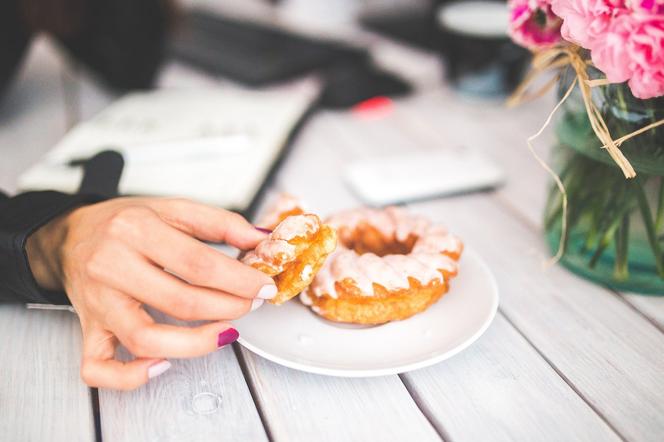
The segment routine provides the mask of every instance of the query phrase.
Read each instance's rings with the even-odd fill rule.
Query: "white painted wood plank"
[[[315,436],[321,437],[323,431],[333,440],[350,440],[343,435],[369,436],[371,429],[379,425],[384,427],[383,421],[388,411],[394,416],[390,419],[394,424],[386,429],[401,428],[401,440],[410,434],[426,436],[423,440],[439,440],[438,436],[419,411],[398,377],[394,376],[372,384],[372,388],[366,387],[363,380],[350,381],[309,375],[288,370],[252,355],[246,358],[256,386],[272,437],[278,440],[310,440]],[[100,393],[103,437],[113,440],[147,440],[157,429],[166,426],[168,435],[174,426],[163,420],[177,414],[177,428],[183,428],[183,432],[177,432],[178,437],[188,433],[206,440],[214,435],[214,429],[229,427],[235,429],[247,428],[246,423],[232,423],[228,420],[236,410],[232,409],[226,410],[212,422],[204,421],[205,427],[197,423],[200,417],[185,413],[178,409],[163,413],[154,413],[155,404],[163,403],[163,407],[172,407],[178,397],[193,397],[187,390],[195,381],[187,381],[190,377],[196,379],[199,372],[212,371],[220,378],[224,372],[231,372],[225,378],[244,381],[237,369],[237,361],[227,362],[228,368],[220,367],[218,361],[199,359],[192,361],[176,361],[175,367],[144,388],[128,395],[121,393],[104,391]],[[294,420],[279,415],[283,398],[278,395],[293,395],[292,402],[297,404],[297,398],[304,397],[316,398],[318,394],[305,388],[338,391],[337,399],[325,401],[330,416],[324,416],[329,425],[323,429],[319,421],[321,417],[319,412],[300,402],[300,426],[292,424]],[[382,413],[371,413],[365,420],[349,428],[345,420],[354,418],[354,414],[335,413],[339,398],[356,397],[357,391],[364,392],[364,404]],[[99,102],[104,96],[94,89],[94,85],[86,84],[80,87],[82,108],[94,113],[101,108]],[[318,160],[306,157],[311,151],[305,148],[298,148],[287,163],[287,167],[297,167]],[[160,387],[163,377],[168,385],[170,376],[176,376],[176,387]],[[391,397],[395,400],[390,411],[383,396]],[[377,433],[388,438],[394,435],[391,430]],[[259,388],[267,384],[271,385],[270,392]],[[330,193],[337,192],[336,183],[332,183]],[[129,421],[132,433],[124,432]],[[170,373],[186,362],[186,367]],[[250,427],[263,430],[259,423]],[[264,382],[268,376],[273,376],[269,383]],[[248,409],[255,408],[252,404],[246,404]],[[239,383],[235,381],[233,385],[236,390]],[[218,391],[230,389],[227,385]],[[248,396],[242,392],[241,397]]]
[[[323,213],[353,204],[355,201],[350,193],[341,185],[339,168],[348,161],[358,155],[357,150],[370,143],[376,143],[377,140],[367,139],[358,140],[357,145],[344,145],[343,136],[329,137],[331,130],[329,125],[316,123],[322,118],[329,118],[341,127],[349,122],[343,119],[335,120],[336,114],[330,113],[312,122],[298,142],[298,146],[291,158],[286,164],[278,179],[279,187],[303,196],[308,199],[313,208]],[[300,383],[300,376],[316,378],[315,388],[325,391],[334,390],[338,385],[334,382],[319,380],[317,376],[303,374],[282,368],[247,353],[247,362],[250,372],[255,369],[252,379],[257,380],[269,369],[265,367],[261,368],[260,364],[266,364],[271,369],[288,371],[288,377],[283,373],[268,377],[273,382],[269,385],[278,392],[270,392],[263,384],[255,382],[254,386],[262,404],[280,403],[277,399],[288,393],[299,398],[300,394],[296,389],[306,390],[299,383],[290,385],[292,391],[282,391],[286,382],[296,378]],[[467,120],[469,114],[458,112],[449,112],[446,117],[460,124]],[[294,429],[294,425],[282,430],[290,438],[296,437],[306,429]],[[471,103],[466,106],[468,113],[488,119],[486,112],[471,111],[478,107]],[[605,292],[594,287],[590,289],[596,295],[606,296]],[[484,140],[488,143],[494,141],[495,134],[490,132]],[[277,413],[270,406],[266,406],[263,413]],[[271,431],[274,420],[281,421],[280,419],[267,417]],[[397,395],[391,387],[381,394]],[[367,156],[377,153],[376,149],[360,153]],[[581,378],[593,372],[584,367]],[[603,347],[597,357],[601,359],[607,349]],[[556,349],[560,349],[564,340],[559,338]],[[511,167],[517,169],[521,163],[511,163]],[[586,287],[581,284],[573,292],[582,290]],[[479,136],[483,131],[476,131],[469,135]],[[595,361],[595,367],[590,363],[591,368],[603,367]],[[440,109],[444,110],[448,103],[442,102]],[[564,351],[562,358],[569,358],[570,354]],[[389,143],[384,143],[388,150],[394,146]],[[565,272],[568,284],[574,284]],[[376,126],[375,133],[381,133],[380,126]],[[631,323],[642,323],[631,317]],[[652,341],[648,331],[641,330]],[[319,168],[312,168],[310,164],[318,164]],[[569,334],[564,334],[564,339],[570,339]],[[349,137],[353,138],[357,135],[350,132]],[[494,152],[495,156],[500,156],[502,152]],[[523,159],[530,161],[525,153]],[[566,315],[558,315],[564,320]],[[589,345],[589,340],[584,340],[585,344]],[[618,313],[622,313],[621,309],[617,307]],[[624,386],[618,382],[618,388]],[[278,431],[274,434],[283,434]],[[574,369],[574,364],[569,365]],[[652,396],[646,399],[652,400]]]
[[[629,440],[659,440],[664,432],[664,423],[660,412],[664,407],[664,337],[661,332],[611,292],[576,277],[561,267],[543,268],[544,245],[539,235],[507,212],[501,204],[485,194],[412,205],[414,209],[445,223],[485,258],[496,275],[501,292],[501,309],[527,338],[597,411],[602,414],[619,433]]]
[[[286,368],[266,360],[242,348],[253,388],[272,439],[279,441],[299,441],[322,440],[338,441],[355,440],[441,440],[422,414],[397,376],[366,379],[348,379],[315,375]],[[310,210],[323,214],[356,205],[357,201],[340,180],[341,167],[351,158],[345,155],[334,121],[345,116],[334,112],[325,112],[312,119],[297,139],[296,145],[276,177],[276,188],[290,192],[305,200]]]
[[[531,219],[533,223],[539,225],[548,183],[548,176],[527,149],[526,138],[538,130],[546,117],[553,100],[545,99],[512,109],[507,109],[501,100],[481,102],[471,101],[447,89],[439,89],[414,97],[398,109],[400,127],[406,136],[411,137],[424,147],[444,149],[453,146],[464,146],[481,151],[503,168],[507,177],[505,185],[498,190],[498,194],[505,197],[511,205]],[[552,131],[547,131],[534,143],[538,152],[544,159],[548,159],[550,147],[554,141]]]
[[[562,441],[616,441],[620,439],[610,428],[555,372],[499,313],[492,325],[483,337],[469,349],[449,360],[431,367],[402,375],[407,387],[447,440],[460,441]]]
[[[419,410],[403,384],[397,376],[390,376],[363,379],[326,377],[297,371],[275,364],[260,357],[243,348],[242,353],[246,361],[255,391],[271,437],[274,441],[334,441],[439,441],[440,437]]]
[[[204,357],[186,360],[172,360],[173,367],[168,371],[145,386],[132,392],[101,390],[99,396],[103,439],[113,441],[192,440],[201,441],[232,440],[263,441],[268,439],[240,366],[232,348],[226,348]],[[80,117],[86,120],[100,111],[118,95],[104,88],[81,70],[78,82],[78,92],[80,96]],[[201,78],[187,77],[193,74],[185,69],[169,73],[169,81],[182,85],[200,84]],[[166,322],[184,324],[166,318],[157,312],[153,312],[153,316]]]
[[[594,412],[505,321],[499,318],[499,324],[488,341],[428,370],[413,373],[404,376],[423,409],[435,423],[440,433],[454,440],[472,440],[505,439],[522,440],[544,438],[540,432],[548,431],[563,422],[571,424],[550,436],[569,436],[573,440],[589,440],[594,436],[607,440],[616,439],[614,433]],[[404,134],[391,130],[382,131],[380,127],[394,127],[400,119],[397,115],[381,122],[356,119],[352,116],[329,112],[318,116],[303,132],[298,140],[297,148],[285,164],[277,179],[279,188],[304,197],[315,212],[327,213],[360,203],[345,188],[341,179],[342,167],[354,159],[375,157],[378,153],[431,148],[404,138]],[[495,390],[501,386],[499,382],[492,388],[484,388],[479,378],[495,380],[496,373],[503,373],[511,382],[509,388],[502,387],[498,398]],[[266,403],[275,393],[276,388],[256,385],[260,397],[267,394]],[[301,433],[302,429],[287,428],[284,432]],[[512,420],[501,420],[501,416],[511,412]],[[248,364],[251,368],[256,363],[248,358]],[[521,413],[522,408],[527,408],[531,412]],[[474,369],[477,376],[468,376]],[[497,416],[497,409],[505,414]],[[268,425],[271,429],[271,421],[268,416]],[[302,167],[312,164],[316,167]]]
[[[626,300],[651,320],[657,324],[664,331],[664,296],[646,296],[638,294],[628,293],[624,293],[623,295]]]
[[[80,348],[80,330],[76,316],[68,312],[30,311],[19,305],[0,305],[0,348],[3,352],[0,382],[0,434],[8,440],[26,441],[63,440],[92,441],[95,437],[90,392],[79,378]],[[40,37],[33,44],[15,80],[0,105],[0,188],[13,193],[18,175],[34,162],[64,134],[67,122],[62,84],[64,64],[50,42]]]
[[[336,113],[319,113],[304,127],[302,132],[298,137],[296,144],[284,162],[276,177],[275,187],[280,190],[291,193],[304,201],[308,210],[322,215],[326,215],[358,204],[357,200],[341,180],[342,168],[352,160],[354,156],[346,155],[343,140],[339,137],[335,124],[338,117]]]
[[[664,379],[660,367],[664,367],[664,356],[657,349],[664,345],[662,334],[610,292],[587,282],[558,267],[545,271],[540,266],[546,254],[542,240],[529,223],[525,225],[492,196],[486,194],[434,201],[412,206],[424,214],[447,224],[488,259],[499,279],[503,296],[503,309],[552,364],[623,434],[635,440],[647,440],[664,431],[664,423],[655,411],[663,407]],[[312,140],[307,155],[309,159],[318,158],[319,168],[311,169],[286,165],[279,182],[288,191],[303,194],[310,199],[316,195],[321,184],[324,190],[317,203],[319,207],[326,205],[328,198],[336,198],[331,205],[341,206],[340,166],[360,155],[367,157],[380,154],[392,141],[378,132],[350,130],[345,119],[351,117],[329,114],[325,132],[320,131],[318,148]],[[463,120],[455,116],[461,113],[447,100],[445,109],[452,109],[447,124],[454,122],[458,132],[480,141],[479,130],[463,130]],[[489,144],[496,135],[490,131],[482,135],[488,146],[500,145],[495,140]],[[339,158],[335,160],[329,152],[336,152]],[[397,113],[409,111],[399,106]],[[564,403],[558,405],[564,410],[568,404]],[[302,140],[312,136],[305,133]],[[334,124],[339,135],[335,135]],[[468,141],[460,138],[456,142]]]
[[[81,336],[77,316],[65,311],[43,311],[27,310],[21,305],[0,305],[0,348],[2,352],[1,362],[0,393],[0,439],[11,441],[94,441],[95,437],[90,394],[89,390],[79,378]]]
[[[549,98],[517,109],[510,110],[502,108],[500,104],[482,106],[480,116],[450,125],[450,114],[469,113],[458,110],[458,100],[448,100],[443,111],[435,113],[437,98],[433,93],[431,96],[422,96],[417,106],[409,107],[408,113],[413,112],[412,117],[405,119],[429,127],[428,131],[420,126],[416,133],[427,136],[432,144],[436,138],[441,145],[451,137],[462,136],[457,142],[471,142],[491,156],[505,168],[510,181],[498,192],[498,198],[517,212],[533,226],[541,226],[540,219],[549,180],[545,171],[538,165],[525,146],[525,139],[538,130],[553,104],[553,99]],[[664,304],[657,302],[658,298],[635,297],[626,299],[650,318],[661,318],[664,314]],[[605,297],[616,311],[615,316],[605,318],[605,324],[620,319],[622,307],[608,296],[596,295],[596,299],[589,299],[587,313],[600,317],[600,312],[606,310]],[[653,422],[626,422],[625,415],[613,415],[627,427],[636,427],[618,431],[645,439],[652,436],[644,433]],[[553,141],[553,133],[549,131],[536,141],[538,152],[546,160]],[[629,346],[638,346],[637,339],[629,339],[623,342],[625,360],[620,362],[629,367],[642,357],[635,354],[628,355]],[[639,324],[639,318],[629,312],[630,324],[622,333],[623,337],[639,333],[638,329],[649,329],[647,325]],[[663,361],[647,358],[640,362],[656,381],[657,367]],[[662,387],[661,383],[645,381],[640,388],[645,393],[653,389],[661,395]],[[620,346],[605,348],[612,357],[596,356],[601,359],[620,359]],[[569,284],[586,284],[573,275],[568,274]],[[652,345],[657,345],[658,337],[652,329],[649,333]],[[530,258],[540,260],[546,252],[542,248]],[[637,398],[632,400],[633,411],[640,409]],[[627,395],[634,398],[632,387],[618,388],[632,391]],[[611,393],[596,391],[609,399]],[[583,371],[571,364],[564,367]],[[536,234],[531,240],[542,243]],[[603,372],[602,367],[596,367],[597,373]],[[641,418],[640,413],[636,411],[635,419]],[[585,341],[589,347],[592,342],[590,338]],[[560,336],[559,332],[550,331],[556,336]],[[558,284],[566,289],[568,285]],[[650,401],[657,400],[652,395]],[[602,407],[610,407],[606,402]]]
[[[172,368],[146,385],[131,392],[100,390],[99,394],[102,435],[103,440],[123,442],[187,440],[204,441],[232,440],[245,441],[266,441],[267,437],[256,408],[235,355],[231,346],[204,357],[186,360],[172,360]]]
[[[500,102],[490,103],[480,107],[475,106],[470,108],[448,91],[442,90],[416,97],[402,113],[404,132],[420,140],[423,144],[444,146],[448,143],[465,143],[482,150],[504,168],[508,177],[506,185],[497,191],[501,201],[519,213],[535,228],[541,229],[541,218],[551,180],[548,174],[528,151],[525,140],[540,128],[554,104],[552,96],[515,109],[505,109]],[[627,294],[623,298],[644,315],[664,327],[664,297]],[[540,156],[547,162],[554,142],[553,130],[549,129],[534,143]],[[457,120],[460,114],[464,119]],[[445,107],[439,106],[444,101]]]

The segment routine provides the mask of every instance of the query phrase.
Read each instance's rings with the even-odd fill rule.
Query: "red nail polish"
[[[234,342],[238,339],[239,333],[236,329],[232,328],[228,328],[222,332],[218,335],[217,346],[219,348]]]
[[[268,234],[272,233],[272,230],[260,227],[255,226],[255,229],[263,233]]]

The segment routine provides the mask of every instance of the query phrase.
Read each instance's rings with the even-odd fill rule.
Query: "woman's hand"
[[[38,283],[46,289],[65,289],[79,316],[83,333],[83,359],[81,365],[81,376],[88,385],[107,388],[134,389],[171,367],[166,358],[183,358],[204,355],[238,339],[238,332],[223,321],[240,317],[276,295],[277,289],[270,277],[217,251],[200,241],[226,242],[241,249],[253,248],[265,235],[235,213],[180,199],[121,198],[79,208],[45,226],[29,238],[27,250],[30,263]],[[143,303],[180,320],[207,320],[212,322],[190,328],[156,323],[143,308]],[[121,362],[114,359],[118,340],[137,358],[133,361]]]

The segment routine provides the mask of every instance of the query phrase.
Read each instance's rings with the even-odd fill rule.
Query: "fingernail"
[[[222,347],[236,341],[238,339],[239,335],[238,331],[233,328],[228,328],[219,334],[218,337],[217,344],[218,348]]]
[[[251,311],[253,311],[257,309],[263,305],[264,301],[265,300],[258,298],[256,298],[252,300],[251,309]]]
[[[278,291],[276,285],[272,284],[267,284],[262,287],[259,291],[257,295],[257,298],[266,299],[271,299],[275,297],[277,295]]]
[[[172,364],[168,360],[164,360],[154,364],[148,368],[148,377],[151,379],[156,377],[162,374],[172,367]]]
[[[255,229],[263,233],[268,234],[272,233],[272,230],[256,226],[255,225]]]

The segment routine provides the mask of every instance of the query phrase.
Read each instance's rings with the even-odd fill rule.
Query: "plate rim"
[[[494,274],[484,260],[474,249],[466,247],[463,255],[472,255],[479,265],[485,272],[492,288],[491,307],[489,314],[480,328],[466,340],[452,349],[430,358],[417,362],[378,369],[348,369],[317,367],[288,360],[261,349],[246,341],[240,336],[237,342],[250,351],[268,360],[283,366],[300,371],[333,377],[362,378],[396,375],[428,367],[436,364],[452,357],[469,347],[483,335],[495,319],[500,301],[500,295],[498,285]]]

